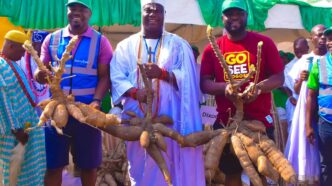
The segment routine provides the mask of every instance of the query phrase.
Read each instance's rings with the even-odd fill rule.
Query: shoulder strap
[[[63,31],[61,28],[61,30],[54,32],[51,37],[50,44],[50,52],[52,61],[56,61],[54,60],[57,59],[58,48],[60,41],[60,40],[62,36]]]
[[[31,96],[27,90],[19,74],[16,69],[12,63],[13,62],[6,61],[8,60],[5,60],[9,66],[10,66],[14,73],[17,78],[20,85],[23,90],[24,93],[28,99],[32,107],[35,107],[36,105],[36,104],[33,100]]]

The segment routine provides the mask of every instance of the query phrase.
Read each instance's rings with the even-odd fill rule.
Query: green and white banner
[[[310,30],[315,24],[324,24],[327,26],[332,26],[332,0],[245,0],[248,8],[248,27],[252,30],[261,31],[267,28],[297,28],[301,27]],[[65,5],[68,0],[0,0],[0,16],[7,17],[14,24],[25,28],[40,29],[50,29],[61,28],[67,24],[66,11]],[[204,25],[209,24],[213,26],[222,26],[221,17],[221,6],[224,0],[166,0],[166,22],[171,23]],[[121,25],[129,24],[136,26],[140,26],[141,22],[141,11],[140,0],[91,0],[93,13],[91,21],[92,25],[102,26]],[[281,24],[277,20],[285,20]]]

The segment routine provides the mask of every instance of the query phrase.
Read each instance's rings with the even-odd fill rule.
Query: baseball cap
[[[325,30],[323,33],[325,35],[327,35],[332,34],[332,27],[330,27],[326,29]]]
[[[68,1],[66,5],[67,6],[71,6],[71,5],[76,3],[79,4],[80,4],[86,7],[92,11],[91,5],[91,1],[89,0],[68,0]]]
[[[228,9],[233,8],[237,8],[241,9],[246,12],[247,11],[246,4],[244,0],[225,0],[222,5],[222,12],[226,11]]]

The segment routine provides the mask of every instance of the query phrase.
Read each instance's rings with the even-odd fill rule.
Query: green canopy
[[[66,14],[67,10],[65,5],[68,0],[0,0],[0,16],[8,17],[13,24],[21,26],[25,28],[38,29],[52,29],[64,27],[67,23],[67,19]],[[139,26],[141,22],[141,15],[140,0],[91,0],[92,8],[92,17],[90,21],[91,25],[104,26],[108,26],[116,24],[122,25],[127,24]]]
[[[67,23],[66,12],[66,6],[67,0],[0,0],[0,16],[8,17],[13,24],[26,28],[37,29],[52,29],[64,27]],[[245,0],[248,8],[248,25],[249,29],[259,31],[265,30],[264,22],[267,18],[268,12],[275,4],[291,4],[298,5],[300,10],[303,25],[305,29],[309,31],[315,24],[324,24],[328,26],[332,26],[332,4],[327,8],[315,6],[318,3],[324,1],[316,0]],[[93,13],[90,24],[100,26],[122,25],[129,24],[135,26],[139,26],[141,23],[141,9],[139,0],[91,0]],[[224,0],[193,0],[193,3],[198,3],[201,12],[206,24],[209,24],[213,26],[222,26],[221,17],[221,5]],[[169,4],[174,2],[172,0],[168,0]]]

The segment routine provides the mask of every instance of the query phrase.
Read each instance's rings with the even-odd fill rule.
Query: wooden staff
[[[229,80],[231,85],[234,86],[235,84],[234,80],[226,62],[223,55],[222,54],[219,50],[219,48],[216,43],[214,35],[212,34],[213,28],[210,26],[208,26],[207,29],[207,36],[213,50],[216,56],[219,60],[219,62],[223,68],[226,73],[226,76]],[[237,91],[236,89],[233,91]]]
[[[258,82],[259,77],[260,73],[261,58],[262,48],[263,43],[261,40],[259,43],[258,41],[257,48],[257,62],[256,75],[254,81],[254,85],[252,86],[254,86],[251,93],[254,93],[256,90],[256,85]]]

